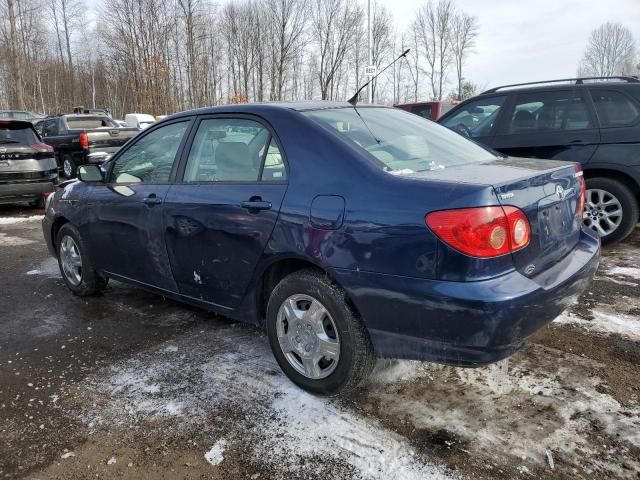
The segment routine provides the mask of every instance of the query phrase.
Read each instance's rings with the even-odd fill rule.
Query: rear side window
[[[29,145],[40,143],[40,142],[35,133],[31,128],[27,127],[12,125],[4,125],[0,124],[0,145],[14,144]]]
[[[611,90],[601,90],[592,90],[591,93],[602,128],[603,127],[614,127],[623,126],[635,123],[640,115],[640,111],[637,105],[630,99],[623,94],[619,92]]]
[[[537,92],[517,95],[513,111],[507,129],[507,134],[521,134],[570,130],[579,130],[592,128],[592,124],[586,104],[580,95],[576,94],[572,91],[555,91],[553,92]]]
[[[245,119],[221,118],[202,120],[195,136],[189,155],[184,176],[184,182],[237,182],[282,181],[286,179],[286,172],[281,153],[269,130],[257,121]]]
[[[488,136],[494,124],[505,101],[506,96],[496,96],[494,97],[482,98],[465,104],[461,106],[445,119],[439,123],[449,128],[472,138]]]

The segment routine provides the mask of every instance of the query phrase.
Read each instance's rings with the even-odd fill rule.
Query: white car
[[[125,114],[125,123],[127,127],[134,127],[142,130],[146,128],[156,122],[155,118],[151,115],[147,114],[135,113]]]

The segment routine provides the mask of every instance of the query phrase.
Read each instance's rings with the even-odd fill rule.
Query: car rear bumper
[[[0,184],[0,203],[9,203],[23,201],[32,201],[40,198],[45,193],[54,192],[55,186],[53,182],[23,182],[25,183],[5,184]]]
[[[342,270],[336,272],[338,279],[348,292],[364,321],[378,355],[385,357],[424,360],[460,366],[477,366],[498,361],[509,356],[520,348],[526,338],[554,319],[588,287],[599,264],[600,241],[588,232],[583,231],[579,242],[571,252],[555,265],[535,277],[528,278],[516,271],[489,280],[472,282],[451,282]]]

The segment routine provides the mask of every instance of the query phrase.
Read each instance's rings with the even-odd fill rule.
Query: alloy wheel
[[[280,347],[290,365],[300,374],[311,379],[322,379],[330,375],[337,367],[340,355],[340,343],[336,326],[329,312],[317,299],[305,294],[297,294],[289,297],[280,306],[277,317],[277,336]]]
[[[82,280],[82,260],[81,255],[76,243],[72,237],[66,234],[62,239],[60,245],[60,260],[63,272],[67,280],[74,286],[78,286]]]
[[[71,177],[72,173],[72,167],[71,163],[69,159],[65,158],[63,162],[63,171],[65,175],[67,178]]]
[[[583,217],[584,225],[596,232],[602,237],[609,235],[619,227],[623,218],[623,213],[622,206],[618,198],[609,192],[601,189],[588,189],[586,192],[586,199]]]

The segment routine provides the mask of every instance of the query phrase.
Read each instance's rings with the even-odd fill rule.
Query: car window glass
[[[8,119],[13,118],[13,116],[12,112],[0,112],[0,119]]]
[[[104,127],[118,128],[117,124],[107,117],[105,116],[96,116],[94,117],[66,117],[66,122],[69,129],[90,129]]]
[[[246,119],[220,118],[222,119],[206,119],[201,122],[194,138],[187,162],[184,177],[184,182],[257,182],[263,160],[267,160],[266,170],[263,179],[268,180],[281,180],[285,178],[285,170],[279,150],[275,142],[271,143],[271,135],[268,129],[258,122]]]
[[[50,136],[54,136],[58,135],[58,128],[57,121],[54,119],[50,120],[48,120],[44,122],[43,131],[43,135],[48,137]]]
[[[27,112],[14,112],[14,118],[17,120],[27,120],[31,118],[31,114],[30,116]]]
[[[507,131],[508,134],[520,134],[569,130],[577,130],[591,128],[591,120],[584,100],[578,95],[571,91],[558,91],[554,92],[541,92],[521,94],[516,97],[514,108],[510,120]]]
[[[188,126],[188,121],[175,123],[161,127],[135,141],[123,154],[116,159],[111,176],[112,183],[164,183],[168,182],[177,151]]]
[[[13,144],[31,145],[39,143],[39,141],[34,132],[30,127],[24,127],[19,124],[9,124],[8,126],[0,125],[0,145]]]
[[[421,106],[413,107],[411,111],[413,113],[427,119],[431,119],[432,117],[432,107],[433,106],[430,105],[426,106]]]
[[[273,138],[272,137],[265,158],[261,181],[281,181],[286,179],[286,170],[281,152]]]
[[[496,120],[500,110],[507,96],[494,96],[496,97],[482,98],[463,105],[454,110],[452,114],[441,122],[441,124],[455,131],[471,137],[481,137],[489,134]]]
[[[621,126],[631,124],[636,122],[640,114],[639,109],[636,104],[620,92],[604,90],[593,90],[591,93],[600,120],[600,124],[604,127],[610,127]]]

